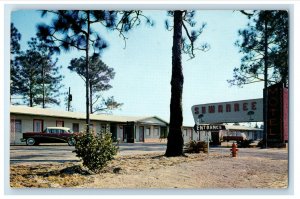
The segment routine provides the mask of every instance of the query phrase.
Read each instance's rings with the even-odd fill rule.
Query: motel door
[[[144,127],[142,126],[140,127],[139,128],[139,140],[140,142],[144,142]]]
[[[112,133],[112,137],[113,141],[117,141],[117,125],[115,124],[110,124],[110,132]]]
[[[210,144],[215,145],[220,145],[219,132],[218,131],[216,132],[211,132],[211,135],[212,143]]]
[[[127,143],[134,143],[134,125],[129,123],[130,124],[125,125],[124,128],[124,138],[126,138]]]

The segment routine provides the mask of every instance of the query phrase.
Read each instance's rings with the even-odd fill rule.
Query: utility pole
[[[42,84],[43,88],[42,101],[42,108],[45,108],[45,72],[44,65],[42,65]]]
[[[70,103],[72,100],[72,94],[70,94],[70,88],[69,86],[68,99],[68,112],[70,109]]]

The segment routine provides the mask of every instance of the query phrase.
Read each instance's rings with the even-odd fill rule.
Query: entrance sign
[[[196,124],[200,124],[223,123],[247,122],[259,122],[263,121],[263,98],[258,98],[260,99],[255,99],[236,101],[225,102],[205,104],[201,104],[192,106],[192,113]]]
[[[225,127],[225,125],[196,125],[195,123],[194,128],[194,129],[197,133],[197,131],[216,131],[223,130],[227,129]]]

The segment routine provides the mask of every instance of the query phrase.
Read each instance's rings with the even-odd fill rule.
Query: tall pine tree
[[[38,105],[41,105],[44,109],[46,106],[46,104],[60,104],[59,97],[60,93],[59,90],[62,86],[60,82],[62,81],[63,76],[59,74],[59,70],[61,67],[56,66],[57,60],[53,61],[52,57],[53,53],[45,44],[36,38],[32,38],[28,43],[28,50],[20,52],[15,58],[15,63],[11,67],[11,78],[12,84],[11,89],[13,94],[18,95],[23,97],[23,103],[27,104],[31,107]]]
[[[264,82],[263,103],[263,110],[265,139],[266,147],[267,145],[267,111],[268,113],[267,106],[268,96],[266,91],[268,86],[280,82],[287,86],[288,84],[288,12],[283,10],[265,10],[263,11],[255,11],[250,14],[244,11],[242,12],[247,15],[250,20],[246,29],[238,31],[241,39],[236,42],[236,46],[240,48],[240,53],[244,54],[241,60],[241,65],[233,69],[233,79],[228,81],[231,85],[244,86],[242,85],[258,82]]]
[[[288,86],[288,15],[287,11],[279,10],[270,10],[266,11],[255,11],[252,13],[246,13],[248,16],[250,21],[245,29],[238,32],[241,39],[234,44],[239,48],[239,52],[244,55],[241,60],[241,64],[239,67],[235,67],[233,71],[233,79],[227,81],[232,85],[242,86],[248,84],[265,81],[265,87],[269,85],[281,82]]]
[[[10,41],[10,49],[11,57],[10,61],[11,67],[11,83],[10,96],[15,95],[16,93],[17,85],[15,85],[16,80],[14,79],[16,75],[17,71],[16,71],[14,66],[15,62],[14,61],[15,57],[20,51],[20,43],[19,43],[21,39],[21,35],[18,30],[14,25],[15,24],[11,23]],[[10,97],[11,99],[12,101],[12,97]]]
[[[106,91],[112,88],[110,84],[110,80],[114,78],[115,74],[114,69],[108,66],[101,60],[99,55],[90,56],[89,61],[90,71],[89,69],[90,86],[89,90],[90,94],[90,113],[106,111],[118,108],[123,104],[115,102],[113,97],[108,97],[110,98],[105,99],[101,93],[101,92]],[[75,58],[70,61],[70,65],[68,67],[72,72],[76,72],[85,82],[85,57]]]
[[[183,147],[182,126],[183,122],[182,107],[182,97],[184,77],[182,70],[182,60],[181,62],[182,53],[188,54],[191,59],[195,57],[194,50],[200,50],[205,51],[209,49],[208,44],[204,44],[200,46],[195,47],[195,43],[197,39],[201,34],[206,25],[204,24],[197,30],[190,31],[187,26],[193,27],[197,24],[194,20],[195,15],[195,11],[181,11],[180,10],[167,12],[169,16],[173,17],[173,36],[172,59],[172,66],[171,89],[170,112],[169,134],[168,135],[167,147],[165,155],[169,157],[174,156],[179,156],[183,155]],[[169,30],[170,26],[169,23],[170,22],[166,21],[166,26]]]
[[[20,50],[20,45],[19,43],[21,39],[21,35],[18,30],[14,25],[15,24],[11,23],[11,30],[10,34],[11,38],[10,43],[10,53],[13,54],[17,54]]]
[[[49,13],[54,16],[51,25],[42,24],[38,25],[38,35],[50,46],[58,52],[62,49],[68,51],[72,48],[74,48],[85,53],[85,77],[86,87],[85,91],[86,95],[86,121],[87,131],[89,134],[90,114],[90,93],[89,95],[90,87],[90,81],[89,72],[90,68],[89,63],[89,58],[91,54],[98,54],[107,47],[107,43],[102,38],[96,28],[103,26],[108,29],[112,30],[116,30],[123,39],[126,40],[125,33],[137,26],[141,24],[141,18],[145,18],[147,23],[152,23],[149,19],[143,15],[141,11],[115,11],[93,10],[50,10],[42,12],[42,17]]]

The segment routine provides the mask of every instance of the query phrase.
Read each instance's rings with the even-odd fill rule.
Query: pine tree
[[[10,46],[10,53],[13,54],[17,54],[20,50],[20,45],[19,43],[21,39],[21,35],[18,30],[14,25],[15,24],[11,23],[11,33],[10,37],[11,35]]]
[[[101,92],[106,91],[112,88],[110,84],[110,80],[114,78],[115,74],[114,69],[108,66],[101,60],[99,55],[90,56],[89,61],[90,71],[89,69],[90,86],[89,90],[90,96],[90,113],[98,112],[101,111],[105,111],[118,108],[123,104],[115,102],[113,96],[106,99],[101,95]],[[70,65],[68,67],[72,72],[76,72],[85,82],[85,57],[75,58],[70,61]],[[94,107],[95,104],[99,104],[97,105]]]
[[[125,33],[137,26],[141,23],[141,17],[146,18],[146,23],[152,23],[149,19],[143,15],[141,11],[115,11],[93,10],[59,10],[57,11],[53,10],[45,11],[42,12],[42,17],[49,13],[54,16],[51,25],[42,24],[38,25],[38,35],[50,46],[58,52],[62,49],[68,51],[74,48],[85,53],[85,62],[86,102],[86,121],[87,131],[89,134],[90,115],[90,102],[89,98],[90,82],[89,72],[90,68],[89,63],[89,58],[91,53],[98,54],[107,47],[107,43],[103,40],[98,32],[94,28],[97,26],[103,26],[108,29],[117,31],[122,38],[126,41]]]
[[[271,11],[255,11],[248,15],[250,21],[245,29],[238,32],[241,38],[235,44],[240,50],[238,51],[244,55],[241,60],[241,64],[239,67],[235,67],[233,71],[233,79],[228,81],[230,85],[242,86],[248,84],[265,81],[265,87],[282,81],[286,86],[288,83],[288,15],[287,11],[277,10]]]
[[[181,59],[182,53],[188,54],[191,58],[195,58],[194,50],[200,50],[205,51],[209,49],[208,44],[204,44],[199,47],[195,47],[195,42],[200,35],[203,31],[205,24],[204,24],[196,31],[189,31],[187,25],[194,27],[197,23],[194,21],[195,11],[175,11],[173,12],[168,12],[169,15],[173,17],[173,36],[172,59],[172,66],[171,89],[170,116],[169,131],[166,151],[165,155],[169,157],[172,156],[179,156],[183,155],[183,147],[182,126],[183,122],[182,107],[182,96],[184,77],[182,70],[182,63]],[[166,27],[170,29],[169,21],[166,21]],[[184,38],[183,34],[183,30],[187,37],[187,39]]]
[[[38,105],[41,105],[44,109],[46,106],[46,104],[58,104],[61,102],[58,100],[59,94],[59,90],[62,86],[60,83],[63,77],[63,76],[59,74],[59,70],[61,67],[56,66],[57,60],[53,61],[52,58],[53,53],[51,51],[44,43],[40,41],[36,38],[32,38],[28,43],[28,49],[24,52],[20,52],[15,58],[15,63],[11,67],[11,73],[12,89],[14,94],[22,96],[24,100],[23,102],[27,104],[31,107]]]
[[[279,10],[267,10],[263,11],[254,11],[252,14],[242,11],[247,15],[250,20],[246,29],[239,31],[239,35],[243,38],[235,43],[240,49],[240,53],[244,53],[244,57],[241,60],[241,66],[234,68],[234,72],[233,79],[227,81],[232,85],[240,86],[257,82],[264,82],[263,104],[264,131],[266,136],[267,128],[267,106],[268,96],[266,91],[268,86],[280,82],[287,86],[288,84],[288,15],[287,11]],[[267,147],[267,140],[265,136],[265,142]]]
[[[15,81],[16,82],[14,78],[15,77],[17,72],[15,69],[14,64],[15,64],[14,60],[15,55],[17,55],[20,51],[20,43],[19,43],[21,39],[21,35],[18,30],[14,25],[15,24],[11,23],[11,32],[10,39],[11,37],[10,44],[10,48],[11,58],[10,62],[11,66],[11,80],[10,87],[11,85],[10,94],[11,96],[16,94],[17,85],[15,85]]]

